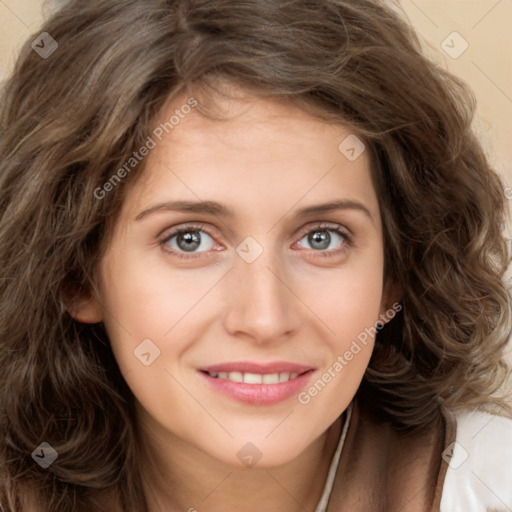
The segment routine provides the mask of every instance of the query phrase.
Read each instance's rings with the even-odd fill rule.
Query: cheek
[[[203,271],[195,269],[190,272],[174,271],[161,258],[157,261],[143,261],[139,256],[126,257],[115,255],[105,261],[102,274],[103,290],[102,298],[105,325],[114,354],[123,374],[135,379],[142,369],[136,355],[146,347],[142,353],[152,352],[159,355],[152,367],[164,367],[172,361],[177,360],[188,347],[191,330],[191,318],[197,319],[197,311],[203,311],[204,298],[219,279],[218,271]],[[187,335],[183,336],[184,327]]]
[[[354,338],[367,327],[374,326],[379,316],[381,306],[383,287],[383,257],[377,244],[374,251],[359,255],[355,253],[347,263],[335,271],[313,275],[305,280],[305,284],[302,288],[303,295],[308,297],[308,303],[313,311],[323,320],[331,332],[333,342],[339,349],[343,349],[347,341]]]
[[[383,258],[380,246],[376,243],[375,250],[353,255],[349,261],[335,272],[326,274],[322,277],[311,278],[302,292],[309,288],[308,303],[312,310],[322,321],[330,333],[322,337],[323,348],[327,348],[328,355],[324,360],[319,382],[313,383],[313,387],[306,391],[302,403],[306,403],[322,391],[323,398],[315,403],[325,401],[338,403],[340,397],[350,397],[355,394],[370,360],[377,331],[377,321],[381,312],[383,269]],[[324,387],[330,388],[324,392]]]
[[[104,303],[107,316],[109,315],[127,331],[147,337],[151,335],[161,337],[201,299],[213,280],[196,272],[173,272],[163,259],[153,261],[149,258],[144,259],[135,254],[131,256],[121,257],[112,258],[104,267],[103,280],[105,284]]]
[[[369,363],[373,349],[380,306],[382,288],[380,284],[381,273],[377,272],[367,272],[364,276],[351,273],[347,274],[342,285],[336,286],[332,284],[322,298],[315,303],[325,324],[329,327],[331,333],[323,338],[323,347],[328,349],[322,365],[315,379],[298,395],[298,402],[308,410],[311,415],[325,416],[328,410],[332,422],[345,409],[356,394]]]

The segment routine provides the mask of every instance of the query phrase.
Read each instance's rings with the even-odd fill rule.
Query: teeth
[[[253,384],[261,384],[263,381],[263,377],[261,374],[245,373],[244,374],[244,383]]]
[[[232,371],[234,372],[208,372],[211,377],[222,379],[226,379],[235,382],[241,382],[249,384],[276,384],[282,382],[286,382],[297,377],[299,373],[290,373],[282,372],[284,373],[261,374],[247,373]]]
[[[227,378],[232,381],[237,382],[244,382],[244,376],[242,372],[229,372]]]
[[[266,384],[275,384],[279,383],[279,374],[275,373],[273,374],[264,374],[262,378],[263,383]]]

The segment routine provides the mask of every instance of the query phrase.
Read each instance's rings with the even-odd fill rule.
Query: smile
[[[259,363],[238,361],[198,368],[200,376],[211,390],[232,400],[254,406],[268,406],[277,404],[295,397],[308,384],[316,370],[312,367],[301,364],[288,362]]]

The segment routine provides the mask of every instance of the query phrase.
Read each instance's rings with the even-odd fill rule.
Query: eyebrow
[[[204,214],[222,217],[234,217],[235,213],[224,205],[214,201],[171,201],[159,203],[144,210],[137,215],[135,220],[138,221],[151,214],[158,212],[176,211],[176,212]],[[327,213],[338,210],[347,210],[349,209],[361,211],[374,223],[374,219],[370,211],[363,203],[355,200],[341,199],[325,203],[306,207],[301,209],[296,212],[295,216],[300,218]]]

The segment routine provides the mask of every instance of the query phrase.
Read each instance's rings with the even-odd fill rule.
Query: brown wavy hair
[[[94,194],[147,138],[155,117],[169,97],[184,89],[212,98],[216,79],[235,83],[259,96],[292,101],[327,119],[343,123],[364,140],[372,155],[372,171],[383,219],[386,277],[403,287],[402,311],[379,331],[373,355],[357,397],[377,417],[405,431],[425,428],[438,416],[442,403],[453,409],[507,405],[497,393],[508,371],[501,357],[510,333],[511,303],[503,275],[511,259],[502,232],[506,218],[504,187],[470,128],[476,102],[467,85],[424,57],[418,38],[398,10],[379,0],[128,0],[70,0],[47,20],[43,28],[58,42],[58,50],[43,60],[27,42],[2,93],[0,119],[0,420],[0,509],[4,512],[61,512],[103,510],[97,499],[101,492],[114,491],[123,510],[147,511],[137,460],[138,439],[132,394],[119,371],[102,324],[88,325],[74,321],[62,305],[62,290],[93,293],[94,276],[127,187],[119,185],[101,201]],[[44,471],[30,457],[42,441],[48,442],[60,456]],[[125,181],[133,181],[143,168],[143,162]]]

